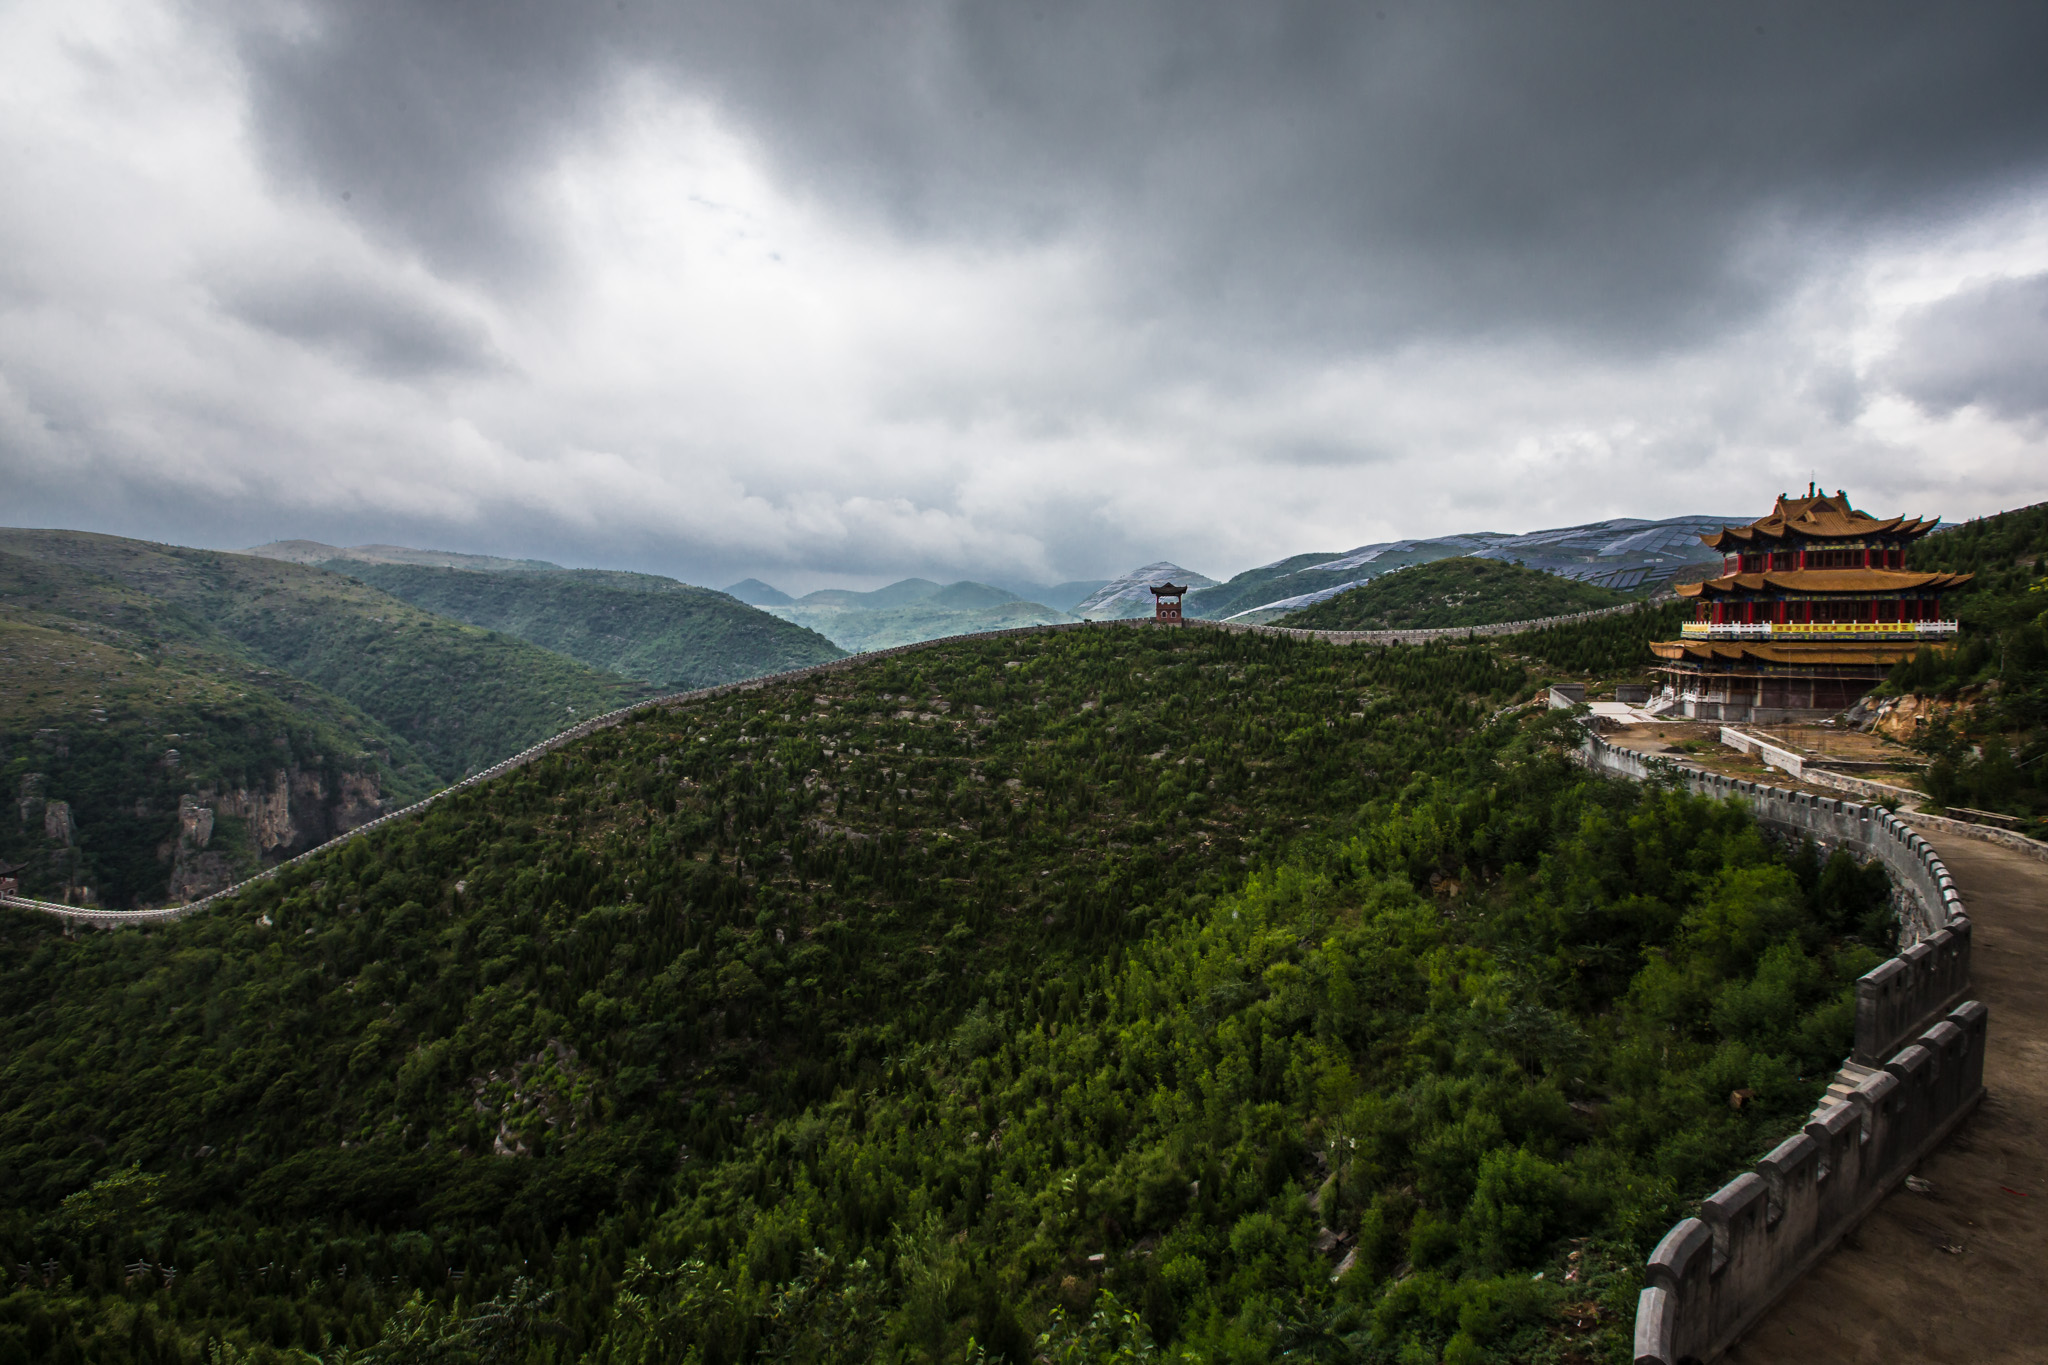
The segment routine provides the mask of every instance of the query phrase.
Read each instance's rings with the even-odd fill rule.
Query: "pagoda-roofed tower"
[[[1759,722],[1823,718],[1845,709],[1881,681],[1895,664],[1925,644],[1947,645],[1958,629],[1942,605],[1943,594],[1968,582],[1971,575],[1913,571],[1906,563],[1909,547],[1938,524],[1938,519],[1876,518],[1852,507],[1843,492],[1830,497],[1811,490],[1804,499],[1780,495],[1771,513],[1748,526],[1726,528],[1701,540],[1724,555],[1722,576],[1676,588],[1694,603],[1694,619],[1683,626],[1681,639],[1651,645],[1680,711],[1689,718]]]
[[[1169,583],[1153,586],[1149,589],[1155,597],[1155,622],[1178,624],[1182,619],[1182,596],[1190,589],[1185,585],[1176,585]]]

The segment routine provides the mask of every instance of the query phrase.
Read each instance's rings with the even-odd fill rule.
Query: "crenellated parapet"
[[[1713,1360],[1729,1347],[1801,1276],[1853,1229],[1981,1101],[1988,1012],[1982,1003],[1968,1002],[1953,1010],[1861,1083],[1843,1103],[1832,1105],[1744,1173],[1701,1202],[1700,1213],[1673,1226],[1650,1256],[1638,1302],[1634,1349],[1635,1365],[1676,1365]]]

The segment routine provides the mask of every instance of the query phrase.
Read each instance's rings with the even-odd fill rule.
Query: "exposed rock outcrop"
[[[1868,709],[1863,716],[1851,716],[1857,728],[1872,731],[1898,742],[1909,743],[1940,719],[1954,717],[1971,710],[1972,702],[1967,698],[1948,699],[1912,694],[1859,703],[1858,710]]]
[[[264,866],[290,857],[371,820],[380,812],[380,796],[374,772],[345,772],[332,781],[323,773],[290,768],[277,770],[266,784],[187,794],[180,799],[178,836],[160,852],[172,862],[167,896],[173,903],[194,900],[224,887]],[[218,821],[225,819],[240,822],[240,834],[231,847],[213,847]]]
[[[22,775],[17,794],[17,801],[22,829],[27,830],[44,817],[46,775],[39,772],[29,772]]]

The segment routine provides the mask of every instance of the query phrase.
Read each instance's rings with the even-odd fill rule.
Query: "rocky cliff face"
[[[23,773],[12,793],[15,810],[0,818],[0,867],[17,878],[25,894],[80,904],[98,901],[100,858],[130,858],[146,866],[152,849],[168,880],[159,888],[144,884],[124,893],[116,904],[180,903],[202,896],[368,822],[381,811],[381,794],[376,773],[301,769],[295,765],[276,768],[265,781],[245,786],[195,782],[180,794],[174,767],[168,793],[161,784],[132,790],[115,804],[97,803],[67,785],[64,771]],[[176,824],[166,830],[166,798],[177,800]]]
[[[32,838],[39,831],[43,840],[34,855],[17,870],[39,874],[41,880],[54,884],[61,899],[85,902],[91,898],[85,887],[77,884],[77,860],[72,849],[77,832],[72,809],[67,801],[47,798],[47,775],[33,771],[22,775],[15,797],[21,831]]]
[[[158,853],[172,863],[167,894],[171,902],[188,901],[214,892],[265,866],[300,853],[375,817],[379,811],[379,793],[374,773],[343,773],[331,785],[326,775],[292,768],[276,770],[270,781],[259,786],[187,794],[180,799],[178,832]]]

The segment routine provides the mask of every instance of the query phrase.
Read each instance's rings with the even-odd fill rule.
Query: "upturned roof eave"
[[[1771,591],[1800,593],[1859,594],[1878,592],[1908,592],[1932,588],[1943,591],[1959,587],[1974,579],[1972,574],[1873,569],[1839,569],[1831,570],[1791,570],[1729,575],[1674,587],[1680,597],[1735,596]]]

